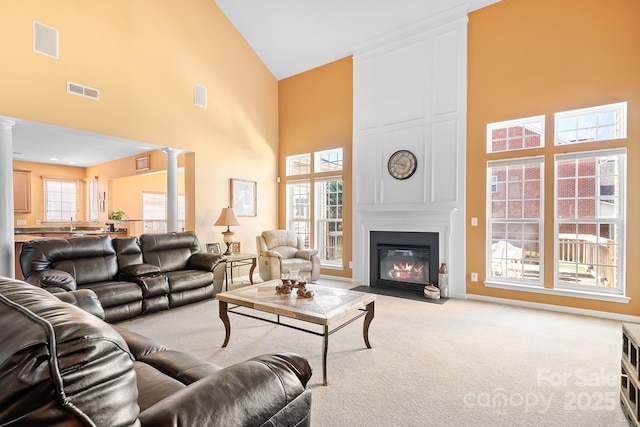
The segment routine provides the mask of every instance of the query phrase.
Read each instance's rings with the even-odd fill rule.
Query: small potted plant
[[[127,216],[125,212],[121,210],[116,210],[118,211],[112,211],[109,215],[109,219],[119,221],[123,219],[127,218]]]
[[[125,212],[121,210],[116,210],[118,211],[114,211],[110,212],[109,217],[109,221],[105,224],[110,227],[109,228],[110,233],[115,231],[115,221],[120,221],[127,218],[127,216]]]

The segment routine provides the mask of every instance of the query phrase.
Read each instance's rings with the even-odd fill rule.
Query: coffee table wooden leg
[[[368,335],[369,331],[369,327],[374,317],[375,313],[374,307],[375,301],[370,302],[372,303],[367,304],[366,309],[367,313],[364,320],[363,331],[364,340],[367,348],[371,348]]]
[[[328,345],[329,333],[328,326],[324,324],[324,333],[323,354],[323,385],[326,386],[328,385],[327,376],[327,357]]]
[[[222,347],[226,347],[229,341],[230,337],[230,331],[231,331],[229,318],[227,308],[228,310],[228,303],[223,301],[219,301],[219,316],[223,323],[225,327],[225,339]]]

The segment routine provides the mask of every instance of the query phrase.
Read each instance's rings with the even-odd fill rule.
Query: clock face
[[[388,162],[388,170],[391,175],[392,176],[397,179],[402,180],[409,178],[415,173],[417,166],[417,158],[411,151],[405,150],[400,150],[391,155]]]

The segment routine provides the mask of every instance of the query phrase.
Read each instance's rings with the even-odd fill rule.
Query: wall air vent
[[[33,21],[33,48],[35,52],[49,56],[58,59],[59,57],[59,53],[58,30],[35,21]]]
[[[206,87],[195,84],[194,87],[194,101],[196,106],[201,106],[199,107],[207,108],[207,89]]]
[[[100,96],[100,93],[98,89],[90,88],[90,87],[67,81],[67,93],[69,93],[89,98],[96,100],[99,100]]]

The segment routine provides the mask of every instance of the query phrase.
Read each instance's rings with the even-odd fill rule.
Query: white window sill
[[[626,296],[617,294],[603,293],[576,290],[562,289],[552,289],[536,286],[518,284],[514,284],[501,282],[485,281],[484,283],[485,287],[511,290],[543,294],[559,296],[563,296],[588,299],[627,304],[630,300],[630,298]]]
[[[322,264],[321,262],[321,268],[324,269],[340,271],[344,270],[342,269],[344,268],[340,265],[330,264]]]

